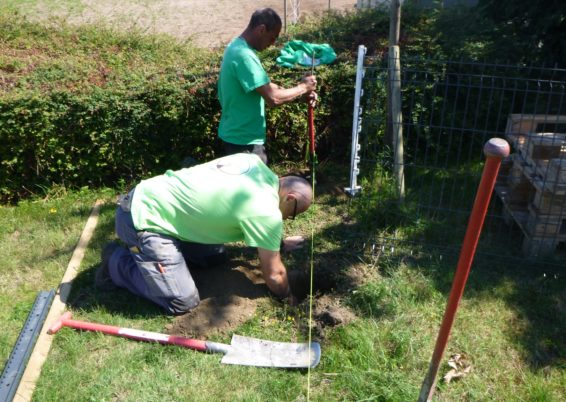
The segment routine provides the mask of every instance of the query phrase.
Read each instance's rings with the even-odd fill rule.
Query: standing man
[[[199,305],[200,297],[181,250],[182,241],[203,244],[221,244],[229,242],[244,241],[248,246],[257,247],[262,274],[268,288],[277,296],[289,299],[293,305],[296,301],[290,289],[286,268],[280,258],[280,246],[290,251],[304,241],[298,235],[282,240],[283,219],[292,219],[309,208],[312,200],[312,188],[306,180],[293,176],[278,178],[256,155],[241,153],[221,158],[190,168],[173,171],[142,181],[121,201],[116,213],[115,223],[117,236],[126,244],[127,248],[111,242],[102,252],[102,263],[96,274],[95,283],[98,288],[122,287],[159,305],[171,314],[183,313]]]
[[[265,49],[274,44],[279,35],[282,26],[281,19],[272,8],[263,8],[255,11],[252,15],[248,26],[240,36],[232,40],[225,51],[218,82],[218,95],[222,111],[219,129],[219,136],[223,141],[225,153],[230,154],[242,152],[248,152],[256,154],[267,164],[267,157],[264,146],[266,133],[265,103],[272,108],[292,101],[301,96],[305,96],[306,100],[313,103],[316,99],[316,79],[314,75],[305,75],[297,86],[286,89],[271,82],[256,53]]]

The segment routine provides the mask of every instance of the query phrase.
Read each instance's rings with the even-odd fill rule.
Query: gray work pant
[[[238,153],[250,153],[258,155],[263,162],[267,165],[268,163],[268,159],[265,148],[264,144],[260,144],[244,145],[234,144],[223,141],[224,149],[224,155],[230,155]]]
[[[118,286],[128,289],[132,293],[150,300],[164,308],[169,314],[181,314],[197,306],[200,301],[199,294],[181,251],[181,241],[170,236],[144,231],[137,231],[134,226],[131,213],[128,208],[118,207],[116,213],[115,227],[117,235],[130,249],[118,248],[109,259],[109,272],[113,282]]]

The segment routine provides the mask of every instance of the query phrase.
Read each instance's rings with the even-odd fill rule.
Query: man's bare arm
[[[283,88],[271,82],[260,87],[256,88],[256,90],[264,99],[268,106],[273,107],[279,106],[292,101],[301,96],[313,92],[316,88],[316,78],[311,75],[303,77],[302,81],[297,86],[290,88]]]
[[[285,297],[290,294],[290,290],[286,270],[284,265],[281,260],[279,251],[272,251],[260,248],[258,248],[258,251],[262,273],[267,286],[274,294],[281,297]]]

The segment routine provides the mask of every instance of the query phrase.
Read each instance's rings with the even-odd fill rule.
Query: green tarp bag
[[[276,62],[279,66],[293,68],[298,64],[306,67],[317,66],[321,64],[331,64],[336,58],[336,54],[332,48],[327,44],[313,44],[301,41],[302,40],[294,40],[286,43],[281,50],[280,55],[276,60]],[[314,64],[312,59],[313,55],[314,51]]]

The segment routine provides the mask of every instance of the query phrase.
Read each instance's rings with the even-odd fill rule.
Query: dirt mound
[[[329,295],[323,295],[317,299],[314,305],[313,310],[314,325],[319,337],[324,337],[326,329],[329,327],[333,327],[346,324],[354,320],[356,316],[351,310],[341,304],[340,299]]]
[[[175,319],[174,323],[167,328],[169,333],[189,337],[206,338],[211,335],[228,333],[252,318],[259,303],[266,301],[270,296],[261,274],[258,260],[251,260],[251,265],[241,260],[232,260],[227,263],[208,268],[192,268],[191,272],[200,292],[201,302],[195,309]],[[341,305],[339,299],[334,295],[330,293],[336,286],[337,277],[335,272],[330,269],[315,270],[314,287],[315,299],[313,305],[314,324],[319,335],[323,336],[325,328],[348,323],[355,317],[353,313]],[[306,272],[295,270],[289,274],[293,292],[303,301],[309,293],[309,276]]]
[[[177,317],[173,325],[168,328],[169,333],[191,337],[204,337],[217,333],[226,333],[244,323],[254,315],[259,299],[268,298],[268,289],[263,280],[259,269],[251,266],[235,265],[229,263],[207,268],[192,268],[191,273],[199,290],[201,301],[198,307],[184,315]]]

